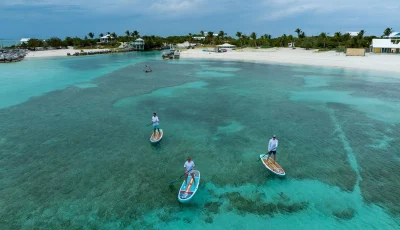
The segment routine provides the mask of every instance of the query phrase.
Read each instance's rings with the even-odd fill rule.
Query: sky
[[[97,37],[100,33],[114,32],[121,36],[127,30],[137,30],[142,35],[152,35],[165,36],[194,34],[203,31],[212,31],[216,33],[222,30],[232,37],[238,31],[248,34],[255,31],[258,36],[269,34],[275,37],[285,34],[295,35],[295,29],[300,28],[307,35],[317,35],[324,31],[332,35],[339,30],[341,33],[365,30],[367,35],[381,36],[385,28],[389,27],[400,32],[400,4],[398,0],[246,0],[105,0],[0,0],[0,39],[41,38],[75,36],[83,37],[92,31]]]

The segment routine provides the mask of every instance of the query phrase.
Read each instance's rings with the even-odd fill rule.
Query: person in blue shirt
[[[270,139],[268,147],[268,155],[267,160],[268,160],[272,153],[274,156],[274,161],[276,161],[276,152],[278,145],[278,140],[276,139],[276,135],[273,135],[272,139]]]

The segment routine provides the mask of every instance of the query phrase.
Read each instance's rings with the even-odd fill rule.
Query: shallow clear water
[[[93,229],[173,229],[189,227],[196,229],[264,229],[266,225],[284,229],[399,229],[400,157],[400,105],[400,75],[325,68],[197,60],[160,60],[160,53],[141,54],[140,53],[54,59],[34,59],[1,66],[0,106],[0,208],[1,229]],[[179,204],[177,197],[180,180],[176,181],[174,190],[170,191],[169,182],[183,174],[183,163],[190,154],[201,174],[201,184],[198,192],[189,204]],[[287,176],[281,179],[271,175],[257,159],[259,155],[266,152],[268,140],[275,133],[280,141],[276,160],[285,169]],[[157,112],[165,136],[159,145],[150,145],[149,140],[152,130],[148,125],[153,112]],[[145,64],[150,64],[154,71],[150,74],[142,71]]]

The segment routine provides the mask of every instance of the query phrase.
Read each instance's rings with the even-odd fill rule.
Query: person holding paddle
[[[153,134],[156,138],[156,129],[158,129],[158,133],[160,134],[159,124],[159,120],[157,115],[155,114],[157,113],[153,113],[152,122],[153,128],[154,130],[154,134]]]
[[[276,161],[276,150],[278,146],[278,140],[276,139],[276,135],[273,135],[272,139],[270,139],[268,147],[268,154],[267,161],[271,155],[272,153],[274,156],[274,161]]]
[[[190,173],[191,177],[192,176],[194,183],[196,183],[195,181],[195,177],[193,172],[190,172],[194,169],[195,165],[193,161],[192,162],[190,157],[188,157],[187,160],[184,165],[185,171],[185,182],[187,185],[187,179]]]

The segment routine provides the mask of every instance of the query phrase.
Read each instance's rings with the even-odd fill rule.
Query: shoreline
[[[54,50],[36,51],[29,51],[25,57],[26,58],[41,58],[60,57],[67,57],[76,56],[75,53],[80,53],[81,50],[69,48],[70,49],[58,49]],[[97,53],[104,52],[111,53],[111,49],[86,49],[82,50],[85,51],[82,53],[99,52]],[[85,57],[87,55],[86,53]],[[69,53],[70,55],[67,54]]]
[[[294,49],[288,48],[276,48],[262,49],[244,48],[246,49],[235,50],[222,53],[209,52],[205,52],[201,49],[181,50],[180,55],[180,59],[205,59],[210,60],[233,61],[260,63],[266,64],[270,63],[285,65],[301,65],[321,67],[339,68],[346,69],[375,71],[400,74],[400,68],[398,66],[400,62],[400,55],[392,54],[380,54],[366,53],[366,56],[347,56],[343,53],[338,53],[334,51],[318,52],[315,50],[305,50],[301,48]],[[23,59],[40,58],[82,56],[97,55],[97,53],[112,54],[126,52],[128,51],[115,51],[111,52],[111,49],[84,49],[82,55],[73,55],[76,53],[81,53],[80,50],[70,48],[68,49],[37,51],[30,51]],[[70,52],[70,56],[66,55]]]
[[[325,67],[349,69],[364,70],[394,73],[400,73],[400,69],[399,65],[400,61],[400,55],[371,54],[367,52],[366,56],[347,56],[343,53],[338,53],[334,51],[318,52],[314,52],[317,50],[305,50],[301,48],[294,49],[288,48],[273,48],[269,49],[247,49],[230,51],[222,53],[208,52],[204,52],[199,49],[181,51],[181,59],[187,58],[190,59],[204,59],[213,60],[236,61],[260,63],[289,64]]]

